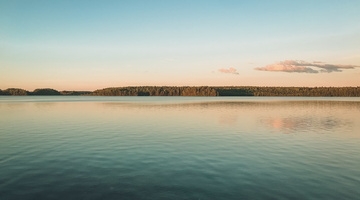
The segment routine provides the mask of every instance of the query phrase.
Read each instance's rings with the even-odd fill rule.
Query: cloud
[[[232,67],[231,67],[227,69],[226,68],[222,68],[218,70],[219,72],[224,73],[234,74],[238,75],[239,73],[236,71],[238,70]]]
[[[302,61],[291,60],[288,60],[284,61],[262,67],[255,68],[255,70],[266,71],[271,71],[286,72],[293,73],[291,72],[304,73],[322,73],[341,72],[347,69],[354,69],[360,67],[360,66],[352,65],[342,65],[328,64],[323,62],[317,61],[311,62],[313,63]]]

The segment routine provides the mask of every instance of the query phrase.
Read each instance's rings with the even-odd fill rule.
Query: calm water
[[[15,199],[360,199],[360,98],[271,98],[249,97],[238,98],[200,97],[0,97],[0,200]]]

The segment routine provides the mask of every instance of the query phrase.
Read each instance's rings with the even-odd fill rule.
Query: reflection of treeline
[[[92,92],[86,91],[59,91],[49,88],[41,89],[37,89],[32,92],[16,88],[11,88],[4,90],[0,90],[0,95],[77,95],[109,96],[337,96],[360,97],[360,87],[247,87],[243,86],[239,87],[209,87],[205,86],[199,87],[179,87],[163,86],[159,87],[151,86],[141,86],[137,87],[121,87],[100,89]]]

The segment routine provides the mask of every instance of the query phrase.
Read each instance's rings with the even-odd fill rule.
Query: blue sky
[[[218,1],[165,1],[91,1],[72,0],[50,1],[0,0],[0,89],[11,87],[18,87],[30,90],[47,87],[63,90],[91,90],[108,87],[139,85],[235,85],[278,86],[360,86],[360,1],[324,1],[320,0],[312,1],[228,1],[224,0]]]

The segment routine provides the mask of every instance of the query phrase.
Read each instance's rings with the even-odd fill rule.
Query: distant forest
[[[118,87],[101,89],[93,91],[59,91],[49,88],[37,89],[31,92],[17,88],[9,88],[5,90],[0,90],[0,95],[11,95],[15,96],[36,95],[75,95],[98,96],[327,96],[360,97],[360,87],[266,87],[244,86],[220,87],[207,87],[209,86],[194,87],[148,86],[139,86],[135,87]]]
[[[9,88],[5,90],[0,90],[0,95],[7,95],[18,96],[37,95],[91,95],[92,92],[88,91],[59,91],[52,89],[48,88],[40,89],[36,89],[32,92],[30,92],[26,90],[18,88]]]

